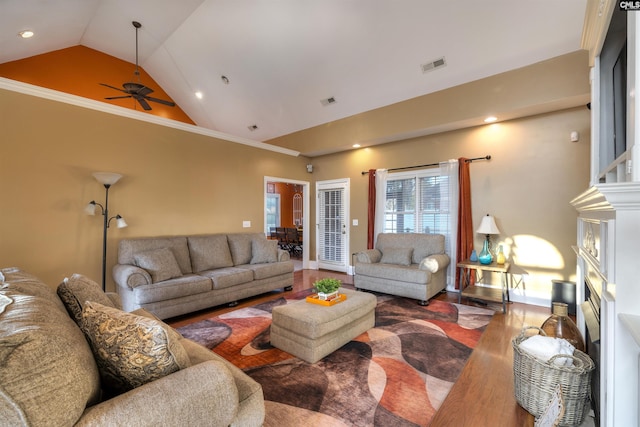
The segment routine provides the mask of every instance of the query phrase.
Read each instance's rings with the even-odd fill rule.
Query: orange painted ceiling
[[[119,106],[144,112],[143,108],[133,98],[112,100],[105,100],[105,97],[127,95],[99,84],[103,83],[120,88],[124,82],[138,82],[138,77],[134,75],[135,65],[84,46],[79,45],[23,59],[0,64],[0,76],[19,81]],[[185,112],[178,106],[172,107],[153,102],[149,102],[152,109],[146,113],[191,124],[195,124]],[[139,66],[140,76],[140,83],[154,90],[151,96],[165,100],[172,101],[162,88]]]

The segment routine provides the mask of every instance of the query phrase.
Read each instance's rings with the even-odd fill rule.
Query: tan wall
[[[131,226],[125,229],[112,228],[109,233],[109,271],[115,260],[117,240],[125,237],[195,233],[263,230],[263,176],[272,176],[310,182],[313,194],[315,181],[348,177],[351,181],[351,218],[358,218],[360,226],[351,229],[350,252],[366,247],[366,214],[367,178],[359,172],[374,168],[388,168],[435,162],[450,158],[492,155],[492,161],[471,164],[474,221],[476,228],[482,214],[493,213],[503,233],[499,237],[515,260],[532,273],[529,283],[545,289],[552,278],[571,279],[576,267],[571,247],[575,242],[575,213],[567,202],[588,186],[589,144],[589,111],[584,107],[440,134],[310,159],[292,157],[194,134],[7,91],[0,91],[0,238],[0,266],[18,265],[53,285],[75,271],[99,278],[101,267],[101,218],[84,216],[83,208],[89,200],[104,201],[104,190],[90,174],[95,171],[113,171],[126,175],[110,191],[110,214],[121,213]],[[583,136],[578,144],[569,142],[569,133],[576,130]],[[310,235],[310,259],[315,259],[315,235]],[[314,138],[315,129],[296,134],[296,138]],[[309,214],[312,231],[315,220],[314,196]],[[314,174],[306,174],[306,163],[314,164]],[[242,229],[242,220],[251,220],[252,228]],[[476,236],[476,246],[479,250],[483,236]],[[106,287],[114,288],[110,276]],[[347,128],[342,141],[349,140]],[[469,98],[468,103],[483,101]],[[386,120],[396,120],[391,113]]]
[[[92,177],[91,172],[104,171],[121,173],[125,176],[109,191],[109,215],[121,214],[129,224],[128,228],[118,229],[113,226],[109,229],[107,289],[114,288],[109,272],[116,259],[117,241],[124,237],[263,230],[263,177],[286,175],[292,179],[308,179],[305,169],[306,160],[156,125],[7,91],[0,92],[0,267],[18,266],[37,275],[52,286],[74,272],[86,274],[100,281],[102,249],[102,217],[86,216],[82,210],[91,199],[104,203],[105,189]],[[242,228],[242,220],[251,220],[252,228]]]
[[[575,273],[575,256],[571,248],[576,242],[576,213],[568,202],[588,186],[590,131],[589,110],[584,107],[500,123],[320,157],[312,160],[314,167],[313,180],[351,178],[351,217],[359,220],[359,226],[351,228],[350,252],[355,252],[366,248],[368,178],[360,173],[372,168],[391,168],[432,163],[452,158],[492,156],[491,161],[476,161],[470,166],[474,228],[478,228],[482,215],[493,214],[502,233],[495,244],[504,244],[507,254],[530,273],[527,288],[549,293],[551,279],[572,279]],[[578,143],[570,143],[570,132],[576,130],[582,136]],[[480,251],[484,236],[476,235],[475,248]],[[313,204],[310,213],[316,212]]]

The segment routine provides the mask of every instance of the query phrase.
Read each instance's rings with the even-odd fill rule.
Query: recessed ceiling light
[[[352,147],[355,148],[360,148],[361,146],[362,145],[355,143],[357,144],[353,144]]]
[[[486,123],[492,123],[496,121],[497,121],[497,117],[493,116],[490,116],[484,119],[485,124]]]
[[[24,39],[30,38],[34,36],[34,32],[30,30],[24,30],[18,33],[18,35],[22,38],[26,38]]]
[[[196,98],[201,99],[203,98],[203,93],[200,91],[199,91],[195,92],[195,94]]]

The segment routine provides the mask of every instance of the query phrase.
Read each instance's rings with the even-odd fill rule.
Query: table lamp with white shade
[[[501,233],[496,224],[494,217],[488,214],[483,217],[480,225],[476,232],[482,234],[486,234],[486,239],[484,243],[483,248],[481,252],[478,256],[478,259],[481,264],[489,264],[493,261],[493,257],[491,253],[491,248],[490,235],[494,234],[496,235]]]

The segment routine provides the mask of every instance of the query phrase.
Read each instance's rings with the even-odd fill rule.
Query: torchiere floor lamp
[[[105,202],[104,206],[98,203],[93,200],[86,206],[85,211],[88,215],[95,215],[97,205],[101,208],[101,213],[103,216],[103,245],[102,268],[102,286],[104,292],[106,289],[106,264],[107,242],[107,232],[111,220],[115,218],[117,228],[123,228],[128,226],[124,219],[118,214],[113,217],[108,217],[108,197],[110,187],[118,181],[122,176],[121,174],[105,172],[97,172],[92,174],[97,181],[104,185],[106,190],[105,197]]]

